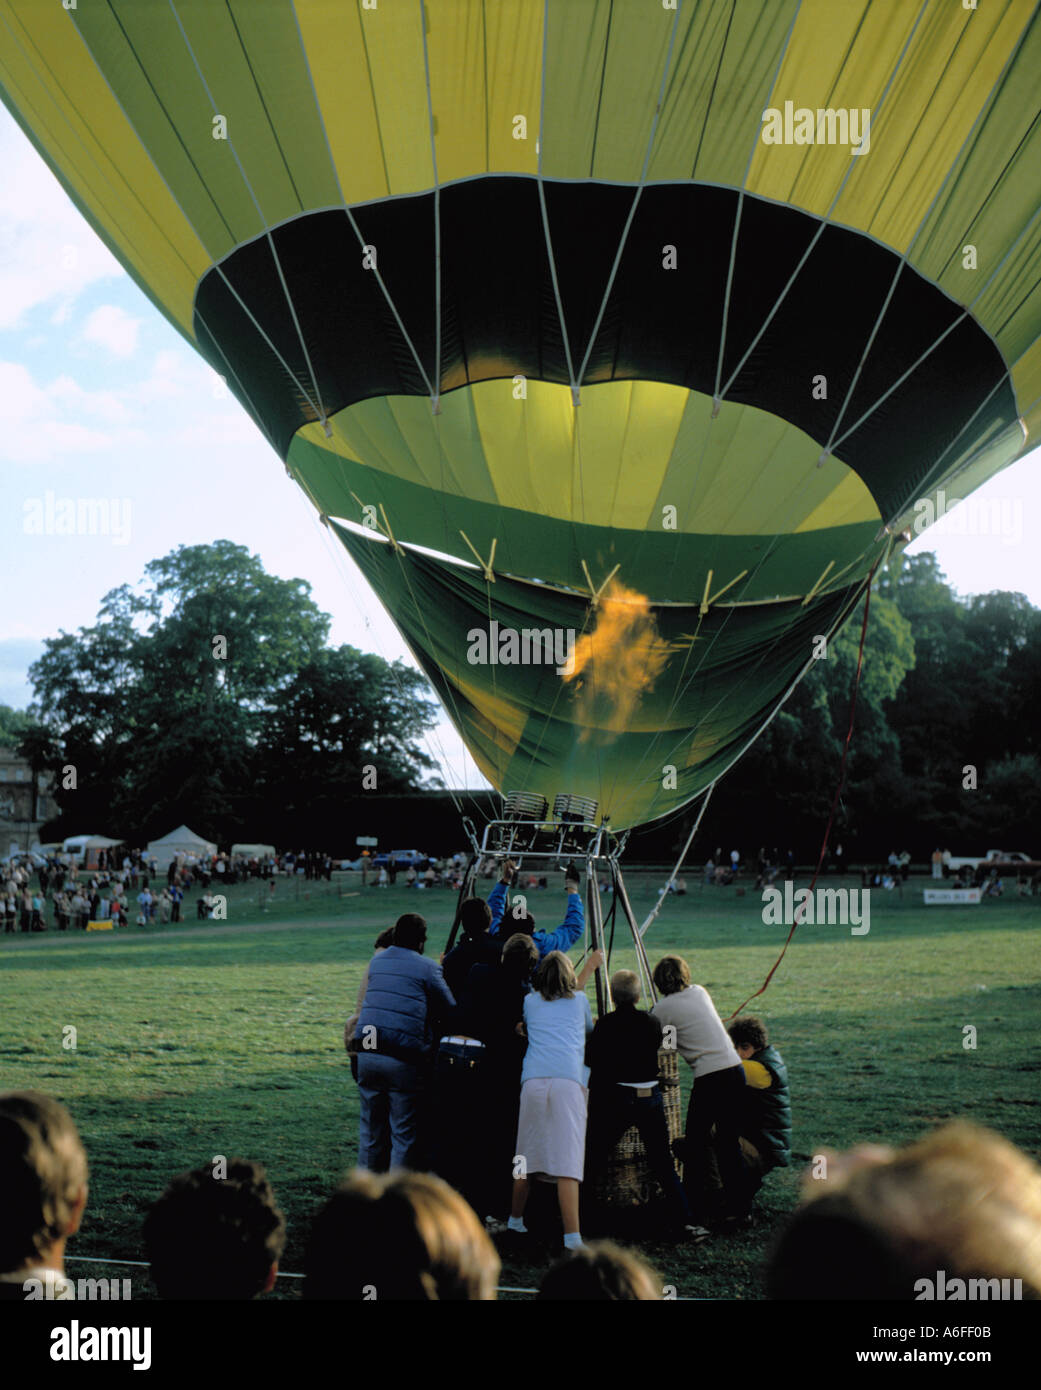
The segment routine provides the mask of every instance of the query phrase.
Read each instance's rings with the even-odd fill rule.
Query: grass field
[[[263,1160],[289,1223],[283,1270],[300,1271],[310,1216],[356,1155],[358,1103],[340,1038],[375,934],[404,910],[423,910],[430,925],[429,953],[440,953],[455,902],[451,892],[360,889],[347,874],[331,888],[281,884],[272,902],[256,886],[230,888],[228,923],[197,923],[113,933],[1,937],[0,1089],[38,1088],[63,1100],[78,1123],[91,1163],[90,1199],[82,1230],[68,1254],[140,1260],[143,1213],[171,1175],[224,1153]],[[692,1248],[647,1243],[642,1250],[680,1297],[753,1299],[761,1296],[761,1267],[774,1227],[796,1202],[800,1167],[823,1146],[843,1147],[862,1140],[904,1142],[949,1117],[966,1116],[996,1129],[1035,1156],[1041,1155],[1041,1028],[1041,899],[1005,900],[968,908],[922,907],[921,880],[912,880],[902,894],[872,893],[870,933],[857,937],[841,926],[802,926],[765,996],[749,1007],[764,1018],[790,1069],[796,1164],[769,1177],[751,1229]],[[671,899],[646,939],[652,960],[671,950],[685,955],[725,1016],[758,987],[775,959],[788,929],[762,924],[757,894],[696,887],[687,897]],[[503,1246],[503,1286],[534,1288],[552,1252]],[[132,1275],[135,1298],[151,1296],[145,1272],[69,1261],[70,1276]],[[638,918],[649,908],[662,877],[634,872],[629,884]],[[564,895],[540,893],[531,907],[542,925],[561,919]],[[300,1282],[280,1279],[274,1297],[298,1297]],[[633,964],[619,933],[613,968]],[[62,1045],[69,1027],[76,1029],[75,1050]],[[968,1025],[976,1029],[975,1049],[964,1046]]]

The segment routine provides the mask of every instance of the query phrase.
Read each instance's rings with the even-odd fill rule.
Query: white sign
[[[979,904],[982,896],[982,889],[977,887],[964,889],[927,889],[923,890],[924,901],[926,905],[943,904]]]
[[[378,844],[378,837],[357,836],[356,839],[356,845],[362,847],[376,847]]]

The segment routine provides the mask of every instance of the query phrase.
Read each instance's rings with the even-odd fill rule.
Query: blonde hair
[[[548,1001],[572,998],[577,988],[577,977],[570,959],[562,952],[555,950],[547,955],[540,966],[535,982],[538,992]]]
[[[867,1162],[819,1183],[821,1191],[798,1210],[772,1256],[769,1277],[772,1298],[869,1298],[914,1299],[917,1280],[936,1280],[941,1269],[948,1279],[1022,1280],[1024,1298],[1041,1298],[1041,1168],[1000,1135],[963,1120],[945,1126],[879,1162]]]
[[[619,970],[610,979],[610,991],[615,1004],[630,1004],[635,1006],[641,998],[642,990],[639,978],[635,972],[627,970]]]
[[[0,1185],[4,1211],[0,1249],[0,1271],[10,1272],[45,1254],[52,1244],[66,1236],[87,1184],[88,1172],[86,1153],[69,1112],[55,1099],[35,1091],[0,1094]]]
[[[548,1271],[541,1284],[537,1300],[606,1301],[644,1301],[661,1300],[663,1291],[662,1282],[651,1266],[638,1256],[608,1240],[587,1243],[579,1249],[567,1254]]]
[[[357,1169],[343,1181],[316,1218],[307,1249],[305,1299],[364,1300],[372,1288],[378,1300],[463,1301],[494,1301],[500,1261],[491,1239],[466,1201],[438,1176],[401,1170],[383,1175]]]

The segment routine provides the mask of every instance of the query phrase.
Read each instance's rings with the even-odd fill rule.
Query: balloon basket
[[[645,1148],[637,1130],[634,1126],[624,1133],[601,1168],[586,1175],[595,1201],[606,1208],[623,1209],[646,1206],[664,1198],[662,1189],[648,1162]],[[678,1055],[675,1049],[662,1049],[659,1053],[659,1085],[661,1089],[670,1144],[684,1133]],[[682,1176],[682,1167],[674,1160],[678,1172]]]

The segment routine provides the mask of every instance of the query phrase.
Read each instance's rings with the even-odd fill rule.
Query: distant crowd
[[[47,931],[52,925],[58,930],[85,930],[89,922],[111,922],[114,927],[140,926],[181,922],[187,896],[194,890],[200,890],[195,902],[195,919],[209,919],[215,912],[214,896],[209,890],[213,884],[225,886],[249,879],[267,879],[273,884],[277,875],[303,876],[307,880],[331,880],[334,862],[328,853],[304,850],[269,856],[201,855],[177,853],[161,873],[156,857],[140,850],[110,851],[103,849],[97,852],[95,867],[82,869],[76,856],[63,854],[13,856],[0,870],[0,909],[5,933]]]

